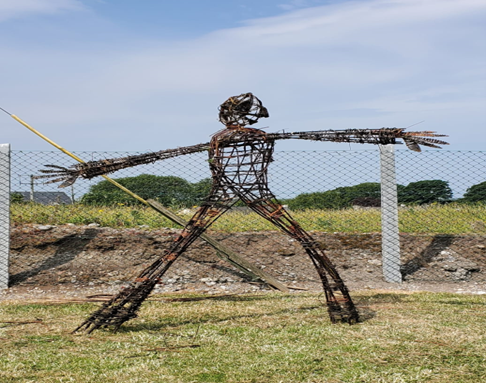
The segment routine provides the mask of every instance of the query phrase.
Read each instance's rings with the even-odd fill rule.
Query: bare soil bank
[[[180,230],[164,229],[152,231],[140,229],[115,229],[92,226],[59,226],[21,225],[12,228],[11,239],[10,277],[11,293],[38,290],[90,291],[97,292],[117,290],[163,253]],[[411,235],[401,234],[401,261],[404,284],[392,284],[383,282],[381,260],[381,235],[376,233],[354,234],[314,232],[313,235],[335,264],[351,290],[368,288],[486,293],[486,236]],[[320,291],[320,285],[317,274],[310,260],[298,244],[278,231],[230,233],[208,232],[215,238],[291,287]],[[194,243],[186,254],[180,257],[164,277],[157,291],[179,291],[246,292],[266,288],[217,257],[215,250],[201,240]]]

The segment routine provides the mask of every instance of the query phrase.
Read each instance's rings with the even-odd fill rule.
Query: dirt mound
[[[143,269],[160,256],[179,232],[175,229],[146,230],[142,229],[115,229],[92,226],[58,226],[20,225],[12,228],[11,238],[10,283],[13,288],[52,286],[84,286],[88,287],[121,285],[131,280]],[[376,288],[387,288],[420,289],[420,285],[454,286],[456,290],[467,286],[467,290],[478,291],[486,290],[486,236],[401,235],[402,271],[405,283],[397,286],[383,282],[381,260],[381,235],[376,233],[364,234],[354,234],[314,232],[313,235],[335,264],[351,289]],[[310,260],[297,242],[278,232],[210,233],[213,237],[291,287],[319,290],[320,286],[317,274]],[[176,262],[163,278],[158,291],[218,289],[228,291],[249,291],[261,288],[258,284],[227,263],[218,258],[214,249],[199,239]]]

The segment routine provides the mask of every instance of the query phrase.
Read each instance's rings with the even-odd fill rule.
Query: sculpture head
[[[251,93],[247,93],[237,96],[231,97],[219,106],[219,120],[228,128],[232,127],[250,125],[255,124],[259,118],[264,118],[269,117],[267,109],[263,106],[261,101]]]

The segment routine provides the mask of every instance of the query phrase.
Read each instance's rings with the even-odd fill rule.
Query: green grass
[[[22,302],[0,302],[0,382],[110,382],[333,382],[428,382],[453,383],[486,381],[486,296],[475,296],[433,293],[400,294],[367,292],[354,294],[361,310],[369,318],[354,326],[329,324],[321,296],[309,293],[291,295],[275,294],[218,297],[185,302],[169,301],[156,297],[145,303],[138,318],[124,325],[119,332],[97,331],[89,335],[69,333],[95,308],[95,304],[45,304]]]
[[[103,226],[116,228],[146,226],[150,228],[170,227],[179,227],[148,207],[131,206],[96,207],[77,204],[72,205],[45,206],[37,204],[20,204],[14,203],[11,207],[11,218],[14,223],[28,223],[60,225],[70,223],[79,225],[93,223],[97,223]],[[399,215],[400,231],[404,233],[451,234],[486,234],[486,205],[446,204],[448,205],[431,205],[424,207],[401,208]],[[311,210],[291,212],[295,219],[307,230],[313,230],[331,232],[364,233],[380,232],[381,218],[380,211],[376,209],[365,210]],[[224,215],[215,223],[212,229],[227,232],[275,230],[275,227],[255,214],[245,214],[237,212],[232,212]],[[184,218],[189,219],[190,215],[185,214]]]

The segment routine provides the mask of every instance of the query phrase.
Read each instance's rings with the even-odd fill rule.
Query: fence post
[[[35,192],[34,185],[34,175],[30,175],[30,201],[33,202],[34,202],[34,190]]]
[[[0,290],[8,288],[9,276],[9,261],[10,239],[10,144],[0,144]]]
[[[400,269],[400,249],[398,219],[398,204],[396,179],[395,158],[394,145],[391,144],[387,145],[380,145],[381,190],[381,208],[382,230],[382,265],[384,278],[387,282],[402,283],[402,277]]]

